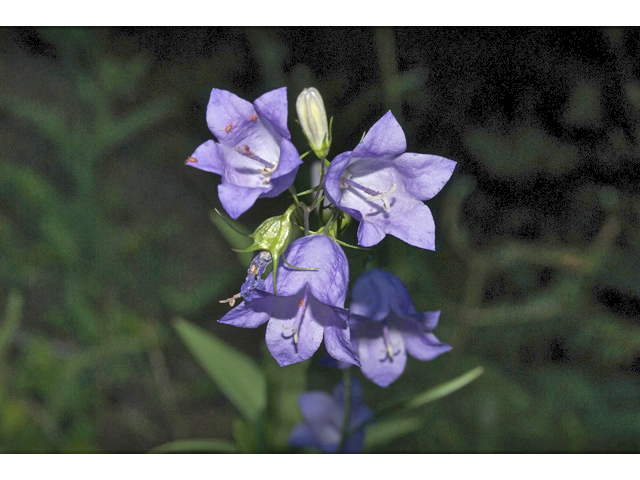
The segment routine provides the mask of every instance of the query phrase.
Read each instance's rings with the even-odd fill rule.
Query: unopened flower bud
[[[296,103],[296,107],[298,119],[309,144],[319,158],[323,159],[327,156],[331,142],[331,133],[328,125],[326,113],[322,98],[320,94],[316,88],[311,87],[303,90],[298,97]]]

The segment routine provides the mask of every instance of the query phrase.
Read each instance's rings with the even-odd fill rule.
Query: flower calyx
[[[240,252],[249,252],[259,250],[270,252],[271,261],[273,262],[274,290],[276,283],[276,274],[278,266],[278,260],[288,245],[292,226],[290,217],[297,206],[292,204],[282,215],[271,217],[263,221],[249,237],[254,238],[254,243],[249,247],[243,250],[236,250]]]

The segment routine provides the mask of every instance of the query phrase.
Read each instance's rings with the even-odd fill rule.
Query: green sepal
[[[319,159],[324,160],[326,163],[326,158],[329,152],[332,140],[332,133],[333,115],[329,121],[329,131],[325,135],[322,142],[322,146],[318,149],[314,148],[314,147],[311,141],[304,130],[302,129],[303,134],[308,144]],[[311,152],[308,151],[300,157],[301,159],[305,156]]]
[[[317,271],[320,269],[318,268],[311,268],[297,267],[292,265],[287,262],[283,254],[282,258],[285,264],[291,268],[296,270],[307,271]]]
[[[335,238],[334,237],[334,241],[335,241],[339,244],[346,247],[361,250],[367,251],[370,249],[368,248],[358,246],[354,246],[352,245]]]

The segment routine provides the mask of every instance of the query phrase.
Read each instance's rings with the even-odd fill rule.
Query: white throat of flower
[[[347,171],[346,174],[342,176],[340,182],[342,188],[353,188],[363,192],[369,197],[365,197],[365,201],[372,202],[380,200],[385,211],[390,211],[390,205],[387,197],[393,193],[396,189],[397,185],[392,183],[390,188],[385,192],[381,192],[364,186],[351,180],[351,176]]]
[[[234,150],[244,156],[258,162],[264,166],[264,168],[259,169],[257,173],[264,175],[263,182],[266,184],[270,183],[270,177],[273,172],[277,168],[278,162],[275,163],[275,164],[268,161],[255,154],[248,145],[244,144],[239,146],[234,147]]]

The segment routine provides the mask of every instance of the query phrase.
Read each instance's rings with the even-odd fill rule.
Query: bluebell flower
[[[334,390],[333,396],[323,391],[309,391],[299,396],[298,402],[303,421],[294,428],[289,437],[289,445],[300,448],[316,448],[326,453],[337,453],[343,434],[345,409],[344,386],[341,382]],[[347,437],[344,444],[344,453],[358,453],[362,451],[365,436],[364,424],[373,418],[373,411],[362,402],[362,390],[360,384],[354,379],[351,385],[351,404],[347,432]]]
[[[225,315],[219,322],[247,328],[254,328],[267,322],[266,341],[269,350],[278,363],[283,366],[306,360],[316,352],[323,340],[328,353],[336,359],[358,365],[358,361],[350,342],[350,333],[347,325],[348,313],[344,307],[348,281],[348,263],[344,253],[334,240],[323,234],[302,237],[291,243],[284,253],[284,258],[291,266],[315,270],[303,270],[295,269],[283,262],[279,266],[277,272],[277,297],[274,293],[273,276],[269,275],[264,281],[264,289],[254,289],[252,301],[244,301]]]
[[[386,234],[390,234],[416,247],[435,250],[435,226],[430,209],[422,202],[431,198],[439,192],[451,176],[456,163],[440,156],[412,153],[406,153],[406,140],[403,130],[392,114],[388,111],[368,132],[354,150],[340,154],[332,162],[326,174],[324,184],[327,198],[339,208],[360,222],[358,230],[358,242],[361,246],[370,247],[380,242]]]
[[[291,136],[287,126],[287,101],[285,87],[264,94],[252,104],[225,90],[213,89],[207,109],[207,121],[209,128],[218,141],[210,140],[198,147],[185,163],[200,169],[221,175],[222,181],[218,188],[219,197],[223,207],[230,216],[235,219],[250,208],[259,197],[275,197],[288,188],[293,182],[299,166],[302,162],[296,149],[290,141]]]
[[[451,349],[450,345],[440,342],[432,332],[437,325],[440,312],[417,312],[405,286],[399,279],[390,273],[379,269],[371,269],[361,275],[353,286],[349,320],[352,344],[358,353],[363,374],[369,379],[381,387],[386,387],[397,379],[403,372],[407,361],[407,353],[419,360],[428,361]]]

